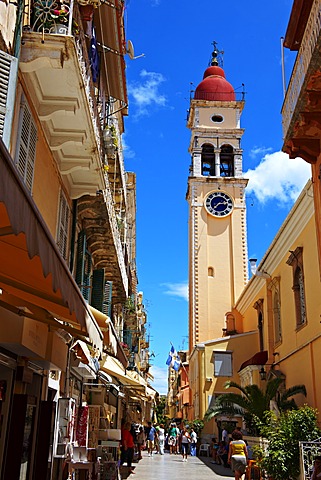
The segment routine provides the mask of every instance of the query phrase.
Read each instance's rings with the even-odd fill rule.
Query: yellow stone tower
[[[232,333],[235,329],[235,320],[230,312],[236,300],[246,284],[248,276],[247,265],[247,245],[245,191],[247,180],[243,178],[241,139],[244,131],[240,126],[240,119],[244,104],[244,99],[238,100],[231,84],[226,81],[224,71],[219,65],[219,53],[215,41],[211,64],[206,70],[202,81],[198,86],[190,103],[188,126],[191,130],[191,139],[189,149],[191,156],[191,164],[188,182],[187,198],[189,205],[189,351],[191,352],[195,344],[211,339],[223,337],[224,332]]]

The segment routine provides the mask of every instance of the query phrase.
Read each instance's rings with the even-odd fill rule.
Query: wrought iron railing
[[[65,35],[72,35],[72,25],[74,0],[59,1],[53,0],[38,0],[29,4],[28,24],[24,28],[34,32],[37,32],[45,34],[49,33]]]
[[[282,111],[283,136],[286,137],[301,91],[316,46],[321,32],[321,0],[315,0],[312,6],[310,14],[303,37],[301,45],[297,55],[284,101]]]

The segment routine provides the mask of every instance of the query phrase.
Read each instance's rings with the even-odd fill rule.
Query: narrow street
[[[234,477],[231,470],[219,465],[215,465],[211,463],[212,459],[208,457],[193,457],[189,456],[187,462],[183,462],[181,455],[171,455],[167,452],[163,455],[155,454],[151,457],[147,457],[147,452],[143,452],[143,459],[133,465],[135,474],[130,475],[131,480],[167,480],[170,478],[180,478],[182,479],[191,478],[199,480],[227,480]],[[126,474],[126,467],[123,467],[122,478],[128,478]]]

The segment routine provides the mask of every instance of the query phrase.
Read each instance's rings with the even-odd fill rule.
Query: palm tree
[[[229,415],[227,416],[241,415],[244,419],[249,430],[254,433],[259,433],[258,423],[265,423],[265,412],[270,410],[270,402],[274,400],[279,410],[282,411],[298,408],[293,398],[288,399],[297,394],[302,394],[306,396],[306,389],[304,385],[296,385],[282,392],[280,388],[284,382],[284,378],[273,378],[268,381],[265,390],[260,388],[255,384],[243,387],[235,382],[231,381],[225,383],[225,389],[234,388],[242,393],[237,393],[231,392],[221,395],[217,398],[215,406],[209,408],[204,417],[204,421],[208,421],[215,416],[220,415]]]

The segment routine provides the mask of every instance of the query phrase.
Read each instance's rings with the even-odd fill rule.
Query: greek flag
[[[178,371],[181,365],[181,361],[177,352],[174,347],[173,345],[170,350],[169,355],[165,364],[171,367],[176,371]]]

